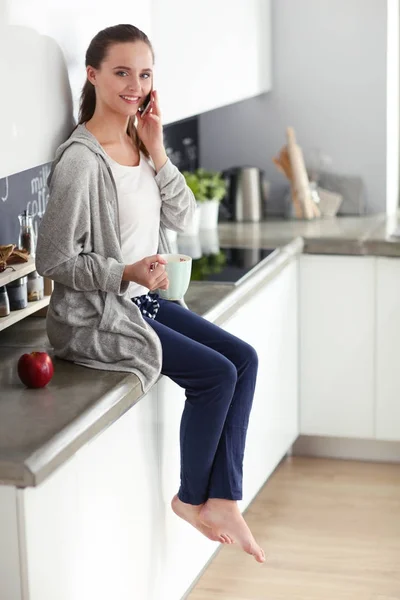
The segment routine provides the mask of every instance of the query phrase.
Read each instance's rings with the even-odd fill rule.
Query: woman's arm
[[[91,251],[90,233],[92,224],[92,216],[90,212],[90,195],[97,186],[93,172],[93,166],[72,152],[68,159],[57,164],[50,182],[50,195],[45,214],[40,225],[36,255],[36,268],[41,275],[79,291],[99,290],[121,294],[125,292],[130,283],[122,281],[125,265],[112,258],[107,258]]]
[[[196,205],[195,199],[192,192],[187,185],[184,177],[177,168],[168,160],[158,172],[155,177],[156,182],[160,190],[161,198],[161,220],[166,227],[175,231],[183,232],[194,216]]]
[[[160,107],[157,92],[153,89],[151,100],[151,109],[144,117],[138,116],[137,132],[149,152],[156,173],[155,180],[160,190],[161,198],[161,221],[168,228],[179,232],[183,232],[194,216],[196,204],[193,194],[186,184],[185,178],[167,157],[164,146]]]

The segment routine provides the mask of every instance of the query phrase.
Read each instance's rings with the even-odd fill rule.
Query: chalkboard
[[[18,215],[26,210],[29,214],[33,215],[36,235],[38,225],[47,205],[48,195],[47,178],[50,172],[51,162],[46,164],[0,179],[0,244],[7,244],[11,243],[18,244],[19,228],[19,224]]]

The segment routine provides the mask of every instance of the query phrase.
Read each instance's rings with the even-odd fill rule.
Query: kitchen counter
[[[272,219],[259,223],[230,223],[226,222],[219,225],[219,241],[221,246],[236,245],[247,247],[281,247],[298,236],[304,239],[304,253],[327,254],[391,256],[396,257],[400,256],[400,238],[392,235],[400,224],[400,214],[389,218],[384,214],[371,215],[362,217],[347,217],[319,219],[313,221]]]
[[[51,351],[45,331],[45,320],[32,316],[0,333],[0,483],[21,487],[36,486],[98,433],[113,423],[142,397],[143,393],[138,378],[131,374],[91,370],[55,358],[55,374],[50,385],[43,390],[28,390],[21,386],[16,371],[16,363],[22,353],[37,350]],[[300,253],[400,256],[400,240],[390,237],[397,224],[397,218],[388,219],[383,215],[320,220],[314,222],[274,220],[260,223],[220,223],[218,232],[220,246],[266,247],[278,249],[255,268],[251,275],[240,285],[205,283],[196,282],[191,285],[185,297],[188,307],[195,312],[218,324],[224,321],[262,285],[279,272]]]

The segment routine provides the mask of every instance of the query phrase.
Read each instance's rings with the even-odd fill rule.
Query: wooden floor
[[[265,549],[267,556],[266,564],[261,566],[234,547],[223,547],[187,598],[195,600],[400,600],[400,465],[294,457],[283,462],[267,483],[246,513],[246,519],[259,542]]]

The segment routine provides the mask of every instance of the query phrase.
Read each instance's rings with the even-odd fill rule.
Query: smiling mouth
[[[138,104],[140,100],[140,97],[136,96],[122,95],[120,97],[126,102],[130,104]]]

